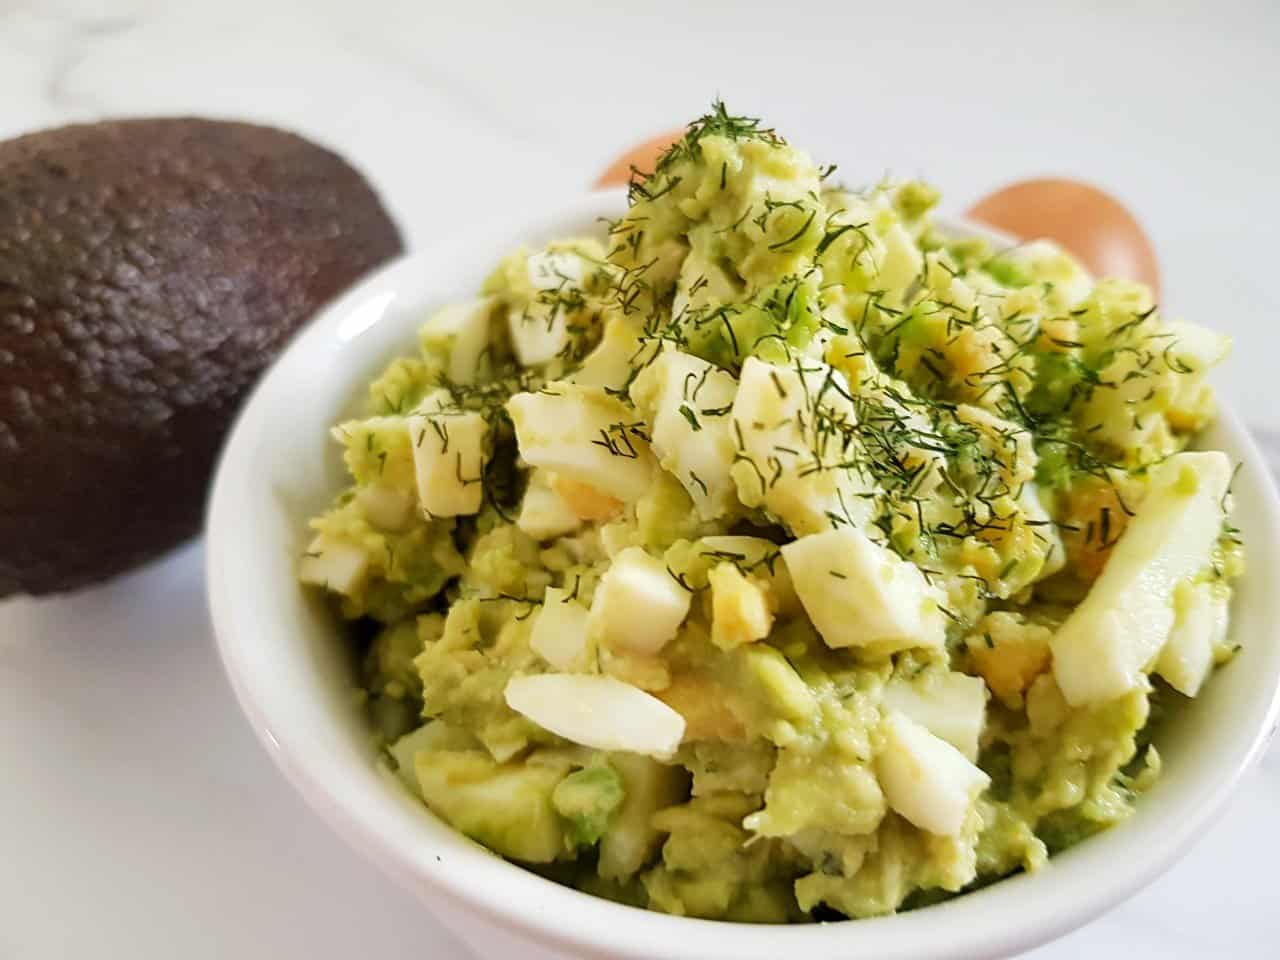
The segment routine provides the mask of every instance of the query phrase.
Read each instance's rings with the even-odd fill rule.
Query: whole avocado
[[[65,591],[126,571],[195,534],[200,527],[207,486],[222,439],[247,391],[296,330],[321,306],[361,276],[403,250],[399,232],[368,183],[339,156],[295,135],[262,126],[191,118],[125,120],[64,127],[0,142],[0,595]]]

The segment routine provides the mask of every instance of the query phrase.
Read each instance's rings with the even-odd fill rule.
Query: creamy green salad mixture
[[[668,913],[764,923],[867,916],[918,906],[1026,868],[1124,818],[1161,766],[1149,736],[1152,716],[1199,689],[1232,649],[1226,635],[1231,582],[1243,568],[1238,536],[1229,519],[1232,465],[1222,452],[1183,452],[1214,410],[1205,372],[1227,354],[1227,337],[1160,314],[1145,286],[1092,278],[1069,256],[1045,241],[1002,250],[934,227],[935,190],[914,180],[849,189],[772,131],[717,104],[647,173],[633,176],[627,211],[605,231],[510,253],[471,301],[446,306],[427,319],[417,353],[395,360],[368,390],[368,415],[335,428],[353,482],[313,527],[299,576],[331,594],[365,652],[362,693],[393,768],[433,812],[490,850],[584,891]]]

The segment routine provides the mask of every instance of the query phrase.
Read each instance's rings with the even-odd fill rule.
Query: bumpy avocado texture
[[[199,531],[208,481],[224,434],[253,381],[315,310],[371,269],[402,251],[402,238],[374,192],[357,171],[332,152],[286,132],[242,123],[179,118],[126,120],[64,127],[0,142],[0,595],[50,593],[83,586],[134,567]]]

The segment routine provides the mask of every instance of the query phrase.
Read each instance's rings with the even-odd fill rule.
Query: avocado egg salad
[[[1184,449],[1214,413],[1206,372],[1228,352],[1224,335],[1161,315],[1146,287],[1090,277],[1067,253],[1044,241],[1004,249],[934,226],[935,189],[914,180],[849,189],[770,129],[715,104],[649,172],[634,175],[625,212],[598,232],[508,253],[474,297],[428,316],[415,353],[398,358],[369,386],[367,416],[335,427],[352,483],[312,526],[299,577],[330,595],[363,659],[361,694],[389,766],[438,817],[494,852],[580,890],[673,915],[778,923],[893,913],[1046,864],[1051,855],[1125,818],[1160,768],[1151,722],[1197,692],[1230,653],[1227,604],[1243,558],[1230,513],[1233,465],[1225,454]]]

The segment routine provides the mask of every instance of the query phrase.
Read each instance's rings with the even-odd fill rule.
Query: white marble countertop
[[[1280,85],[1280,7],[1273,3],[1072,3],[1055,12],[1032,5],[937,2],[898,4],[729,3],[621,4],[543,0],[538,5],[318,0],[189,2],[0,1],[0,136],[107,114],[195,113],[251,118],[292,128],[342,150],[376,182],[414,245],[466,218],[517,203],[524,192],[580,190],[619,148],[696,114],[718,92],[736,109],[761,114],[856,182],[889,171],[926,174],[943,188],[954,211],[997,183],[1033,174],[1062,173],[1093,180],[1123,197],[1151,230],[1164,272],[1166,308],[1231,331],[1238,343],[1220,390],[1264,427],[1280,429],[1280,407],[1272,398],[1280,300],[1274,266],[1280,245],[1280,126],[1274,121]],[[134,576],[72,598],[0,605],[0,958],[222,958],[464,957],[417,903],[345,848],[296,798],[252,739],[217,665],[203,604],[202,560],[195,545]],[[1273,749],[1194,851],[1159,882],[1092,925],[1029,956],[1042,960],[1088,956],[1129,958],[1274,957],[1280,943],[1280,895],[1272,880],[1280,854],[1280,755]]]

